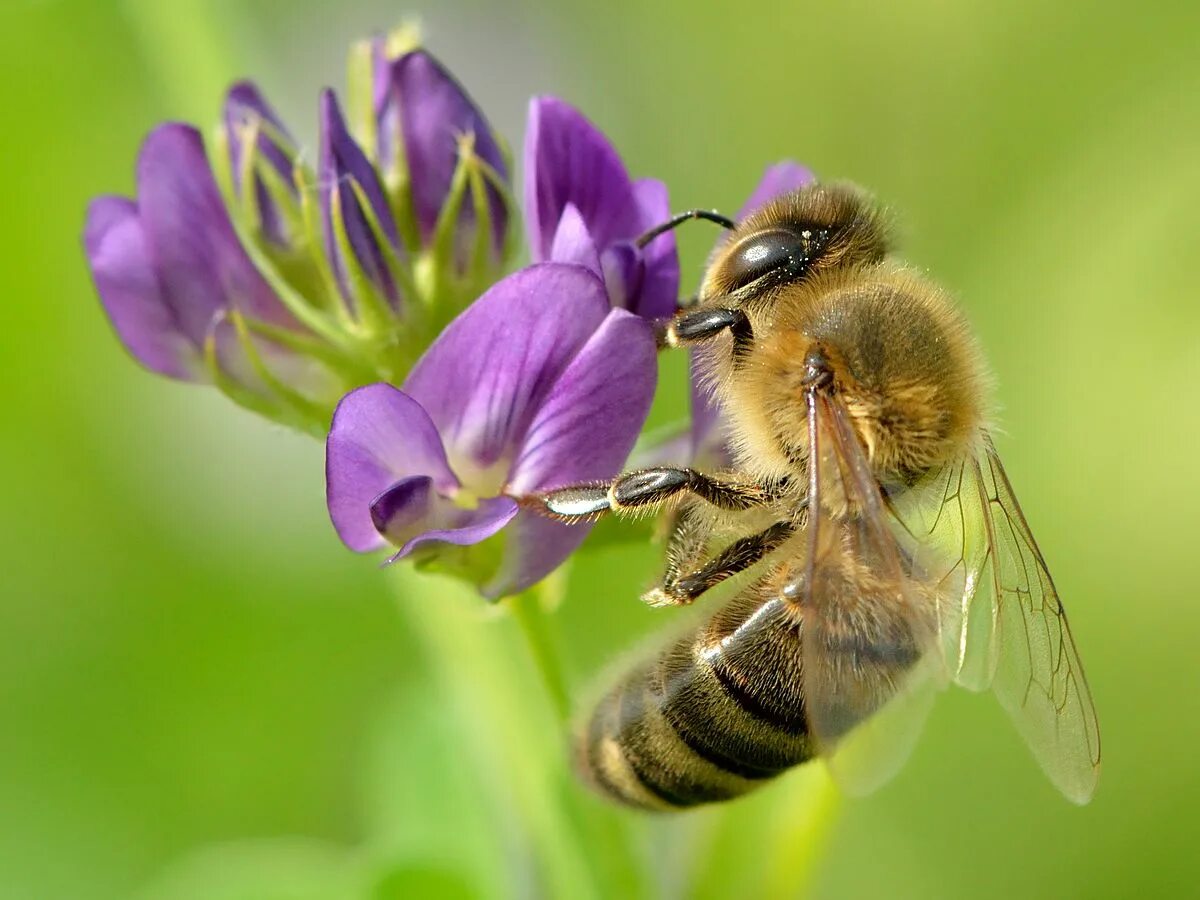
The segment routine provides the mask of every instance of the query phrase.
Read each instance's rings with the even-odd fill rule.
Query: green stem
[[[499,617],[472,590],[456,580],[414,572],[410,566],[400,564],[392,569],[398,599],[408,625],[419,634],[450,711],[457,715],[467,739],[466,762],[482,771],[499,818],[496,829],[511,829],[514,817],[525,833],[531,859],[541,876],[541,894],[552,897],[598,898],[604,895],[573,809],[565,798],[573,790],[561,742],[561,727],[522,648],[522,636],[510,617]]]
[[[820,762],[810,764],[813,770],[802,783],[789,785],[777,802],[769,828],[769,842],[763,857],[767,862],[762,896],[768,900],[791,900],[806,893],[811,886],[814,867],[823,854],[840,807],[840,793],[833,783],[825,766]]]
[[[528,647],[532,659],[538,670],[544,687],[561,726],[567,724],[571,713],[569,693],[558,647],[559,643],[546,613],[549,603],[543,598],[555,588],[544,582],[515,597],[510,598],[507,603]]]
[[[839,807],[839,794],[822,762],[814,761],[799,767],[740,801],[713,811],[714,817],[701,823],[705,833],[693,842],[691,876],[687,896],[701,900],[721,900],[729,896],[751,896],[768,900],[792,900],[806,896]]]

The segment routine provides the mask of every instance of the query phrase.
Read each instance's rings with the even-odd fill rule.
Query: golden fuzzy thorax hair
[[[818,272],[801,282],[780,286],[766,303],[746,304],[756,339],[736,360],[725,347],[709,354],[710,373],[730,419],[732,444],[740,467],[768,479],[793,475],[807,459],[806,355],[819,346],[834,372],[833,389],[845,404],[873,466],[880,476],[909,479],[972,448],[984,421],[987,380],[980,354],[963,318],[942,290],[901,265],[886,263]]]

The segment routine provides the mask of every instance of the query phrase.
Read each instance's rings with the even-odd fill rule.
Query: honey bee
[[[853,791],[869,790],[894,773],[907,756],[935,692],[952,681],[975,691],[991,687],[1051,780],[1072,802],[1088,802],[1099,776],[1100,740],[1092,699],[1057,592],[996,453],[988,429],[989,378],[968,324],[943,290],[894,258],[885,215],[876,203],[852,185],[818,183],[784,196],[735,224],[713,213],[683,214],[645,236],[644,242],[687,218],[709,218],[732,229],[709,263],[696,303],[659,327],[659,346],[692,348],[724,418],[732,465],[717,472],[666,466],[627,473],[610,482],[563,487],[533,498],[539,510],[565,521],[667,510],[671,522],[662,581],[643,598],[654,605],[686,605],[734,575],[745,582],[694,629],[624,675],[596,705],[577,742],[578,767],[600,791],[628,805],[674,810],[737,797],[814,756],[826,758],[836,778]]]

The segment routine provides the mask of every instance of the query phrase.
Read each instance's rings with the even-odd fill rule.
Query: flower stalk
[[[586,837],[588,825],[574,801],[579,788],[571,783],[555,704],[538,686],[539,679],[520,650],[522,638],[510,616],[487,615],[473,592],[456,580],[416,573],[409,567],[393,567],[392,582],[404,619],[419,635],[444,692],[469,741],[463,750],[470,764],[491,775],[486,780],[496,793],[496,806],[518,812],[516,826],[524,831],[530,859],[515,861],[514,895],[522,866],[533,864],[538,874],[540,896],[589,899],[631,895],[605,890],[617,872],[605,872]],[[512,827],[515,823],[497,823],[497,828]]]
[[[540,583],[509,599],[507,604],[521,632],[530,656],[539,674],[541,682],[561,727],[567,726],[571,715],[570,697],[557,638],[548,611],[557,606],[565,579],[565,566]]]

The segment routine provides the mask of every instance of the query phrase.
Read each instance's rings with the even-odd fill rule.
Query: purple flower
[[[679,266],[674,235],[662,235],[643,249],[636,248],[634,239],[670,217],[666,186],[652,179],[631,180],[617,152],[600,131],[575,108],[553,97],[540,97],[531,102],[525,142],[525,216],[532,258],[585,264],[603,278],[612,304],[651,319],[673,315],[678,298]]]
[[[521,496],[570,483],[612,477],[624,463],[648,411],[655,384],[655,347],[646,323],[625,311],[611,309],[602,282],[584,267],[551,263],[529,267],[499,282],[449,326],[415,366],[401,390],[382,383],[363,387],[347,395],[337,407],[327,444],[327,496],[331,518],[340,537],[352,549],[364,553],[390,544],[398,548],[391,561],[411,554],[457,559],[448,549],[476,545],[504,529],[500,554],[480,548],[465,567],[470,578],[491,598],[518,592],[551,572],[580,544],[589,529],[544,519],[518,505]]]
[[[144,142],[137,164],[137,199],[103,195],[89,205],[83,242],[101,301],[121,341],[135,358],[153,372],[184,380],[209,381],[215,376],[205,359],[207,345],[215,340],[216,324],[234,313],[293,332],[301,329],[248,257],[237,238],[207,162],[200,134],[190,126],[168,123],[154,130]],[[221,347],[223,356],[233,349]]]

